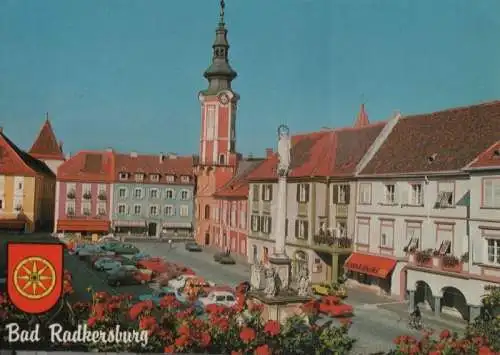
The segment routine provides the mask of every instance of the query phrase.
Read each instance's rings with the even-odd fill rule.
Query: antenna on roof
[[[47,111],[45,114],[46,121],[50,120],[49,119],[49,114]]]

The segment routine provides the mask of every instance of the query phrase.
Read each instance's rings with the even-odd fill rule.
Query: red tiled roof
[[[455,108],[443,111],[426,114],[415,115],[402,118],[396,124],[383,144],[359,175],[397,174],[448,171],[458,171],[464,167],[494,142],[500,140],[500,100],[466,107]]]
[[[58,143],[55,135],[49,120],[46,119],[38,135],[29,152],[33,156],[39,159],[65,160],[65,158],[62,149],[62,145]]]
[[[114,153],[110,151],[81,151],[59,166],[57,174],[57,179],[63,181],[101,182],[112,182],[114,177]]]
[[[55,177],[55,176],[48,166],[43,162],[33,157],[15,145],[3,132],[0,128],[0,174],[6,175],[33,176],[37,174],[42,174],[51,177]]]
[[[115,180],[119,180],[119,173],[126,172],[132,174],[136,173],[153,174],[160,174],[160,183],[166,183],[165,178],[166,175],[173,175],[177,177],[182,176],[193,176],[193,157],[161,155],[120,154],[116,154],[115,173]],[[174,182],[179,184],[179,181]]]
[[[490,169],[492,168],[500,170],[500,141],[497,141],[487,149],[480,154],[469,164],[465,170],[470,169]]]
[[[288,177],[314,177],[345,176],[353,174],[357,165],[384,127],[385,122],[379,122],[361,127],[345,128],[322,131],[292,136],[291,165],[291,171]],[[276,154],[265,160],[262,164],[249,174],[247,180],[272,180],[277,179],[277,170],[278,156]]]
[[[214,195],[214,197],[219,198],[247,198],[249,191],[249,186],[248,182],[247,177],[251,172],[263,163],[264,159],[247,159],[239,162],[238,169],[234,177],[217,191]]]

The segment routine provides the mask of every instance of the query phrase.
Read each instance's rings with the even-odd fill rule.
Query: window
[[[158,206],[154,205],[151,205],[149,210],[150,214],[150,216],[157,216],[158,214]]]
[[[487,239],[487,249],[488,263],[493,264],[500,265],[500,239]]]
[[[205,135],[207,140],[211,140],[215,138],[216,115],[216,106],[214,105],[207,105],[206,114],[206,131]]]
[[[102,216],[106,215],[106,203],[104,202],[99,202],[97,208],[97,214],[98,216]]]
[[[175,192],[171,189],[166,189],[165,194],[166,199],[173,199],[174,193]]]
[[[253,263],[256,263],[258,260],[258,249],[256,245],[252,245],[252,257]]]
[[[184,183],[189,183],[190,181],[190,176],[181,176],[181,182]]]
[[[158,174],[151,174],[150,176],[150,180],[153,182],[158,182],[160,177],[160,175]]]
[[[295,223],[295,237],[301,239],[307,239],[308,237],[308,221],[302,220],[296,220]]]
[[[246,227],[246,215],[245,211],[240,211],[239,226],[241,229],[245,229]]]
[[[231,227],[236,227],[236,205],[234,204],[233,203],[231,207],[230,218],[230,223]]]
[[[394,220],[381,220],[380,223],[381,223],[380,228],[380,247],[383,248],[393,248],[394,230]]]
[[[3,209],[3,201],[4,200],[0,199],[0,209]]]
[[[141,214],[141,205],[134,205],[134,215],[136,215],[136,216]]]
[[[423,195],[423,185],[418,183],[416,184],[411,184],[411,205],[418,206],[422,206],[424,202]]]
[[[259,185],[254,184],[253,186],[252,184],[252,200],[255,201],[259,201]]]
[[[154,188],[150,189],[150,198],[153,199],[157,199],[158,197],[158,189]]]
[[[68,183],[67,185],[66,183],[66,189],[67,193],[66,194],[67,198],[72,199],[74,199],[76,196],[76,184],[72,183]]]
[[[118,207],[118,214],[121,215],[125,215],[126,213],[126,205],[124,204],[119,204]]]
[[[99,184],[98,187],[98,195],[105,195],[106,193],[106,185],[104,184]]]
[[[135,175],[135,181],[142,182],[144,179],[144,174],[140,173],[136,174]]]
[[[408,242],[408,250],[410,250],[418,248],[420,244],[421,237],[422,231],[422,227],[421,223],[417,222],[407,222],[406,225],[406,238]]]
[[[166,182],[171,183],[173,183],[175,180],[175,176],[173,175],[167,175],[166,178]]]
[[[395,204],[396,202],[396,189],[394,184],[389,184],[385,185],[385,203],[388,204]]]
[[[371,184],[367,183],[361,183],[359,186],[359,204],[371,204]]]
[[[189,198],[189,191],[187,190],[182,190],[181,193],[181,200],[188,200]]]
[[[266,234],[270,234],[272,230],[272,218],[269,216],[261,216],[261,221],[260,223],[261,227],[261,231]]]
[[[142,188],[135,188],[134,193],[134,198],[137,199],[142,199]]]
[[[358,218],[356,232],[356,243],[358,244],[365,245],[369,245],[370,220],[368,219],[362,218]]]
[[[82,189],[82,197],[85,199],[91,199],[91,184],[83,184]]]
[[[454,236],[454,225],[450,224],[438,223],[436,225],[436,249],[441,255],[447,254],[451,252],[451,242]]]
[[[227,295],[226,298],[227,301],[231,302],[235,301],[235,298],[231,295]]]
[[[350,186],[348,185],[338,185],[337,187],[336,185],[337,194],[337,198],[335,198],[335,187],[334,190],[334,203],[341,204],[348,204],[349,202],[350,196]]]
[[[91,203],[89,202],[83,202],[82,205],[82,214],[85,216],[90,216],[91,214]]]
[[[210,207],[209,205],[205,205],[204,215],[204,219],[210,219]]]
[[[219,163],[220,165],[224,165],[225,163],[225,158],[224,154],[220,154],[219,157]]]
[[[298,184],[297,187],[297,197],[296,195],[297,202],[301,203],[305,203],[309,201],[309,184]]]
[[[187,205],[183,205],[181,206],[180,207],[180,216],[185,217],[189,216],[189,207]]]
[[[272,197],[273,188],[272,184],[266,184],[262,186],[262,200],[265,201],[271,201],[273,197],[273,195]]]
[[[455,184],[452,182],[438,182],[438,193],[437,200],[435,206],[435,208],[443,208],[452,207],[454,203],[454,196]]]
[[[215,301],[218,302],[224,302],[225,300],[225,296],[220,295],[216,295],[218,296],[215,296]]]
[[[254,232],[259,232],[260,228],[260,222],[261,224],[260,216],[256,215],[252,215],[251,218],[251,230]]]
[[[500,208],[500,177],[495,178],[488,178],[483,179],[483,207],[490,208]]]
[[[165,206],[164,211],[166,216],[174,216],[174,207],[170,205],[166,205],[168,206]]]
[[[119,180],[127,180],[128,178],[128,173],[124,172],[120,172],[119,175]]]
[[[66,204],[65,211],[67,216],[74,216],[75,214],[75,201],[67,201]]]
[[[119,188],[119,198],[123,198],[122,199],[127,197],[127,189],[123,187]]]

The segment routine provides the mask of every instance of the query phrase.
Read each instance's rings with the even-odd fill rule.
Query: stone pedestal
[[[285,294],[270,298],[266,297],[264,293],[260,292],[250,292],[248,297],[249,301],[262,306],[263,307],[262,318],[263,321],[274,320],[285,323],[289,318],[297,315],[307,317],[302,310],[302,305],[310,301],[311,297],[302,297],[295,295],[289,295]]]
[[[278,288],[282,290],[288,289],[290,285],[291,273],[291,261],[289,257],[285,255],[272,255],[269,259],[269,263],[270,267],[275,269],[277,272],[281,283]]]

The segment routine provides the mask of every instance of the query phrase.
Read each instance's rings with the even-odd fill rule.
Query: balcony
[[[298,205],[298,215],[301,216],[307,216],[308,214],[308,204],[304,202],[299,202]]]
[[[262,212],[270,214],[271,212],[271,202],[269,201],[263,201],[262,206]]]
[[[352,239],[345,236],[341,236],[341,234],[334,231],[320,231],[319,233],[313,236],[313,240],[312,247],[318,251],[345,254],[352,252]]]
[[[467,252],[460,258],[453,255],[442,255],[431,249],[419,250],[408,254],[409,266],[415,266],[432,270],[456,273],[468,273],[468,260],[469,256]]]
[[[336,217],[345,218],[349,217],[348,216],[348,205],[346,204],[337,204],[336,207]]]

